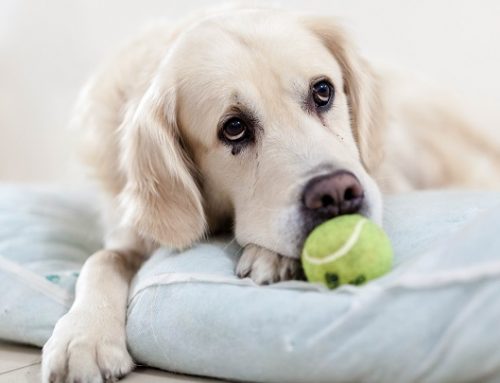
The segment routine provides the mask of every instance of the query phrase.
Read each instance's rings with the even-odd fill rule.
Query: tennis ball
[[[332,289],[344,284],[350,284],[359,285],[384,274],[392,268],[393,252],[389,239],[382,229],[370,220],[360,215],[344,215],[325,222],[314,229],[306,239],[302,254],[302,266],[309,282],[319,282]]]

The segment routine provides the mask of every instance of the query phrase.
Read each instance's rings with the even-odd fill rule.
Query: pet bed
[[[127,327],[129,349],[138,363],[183,373],[254,382],[447,382],[498,381],[500,377],[500,332],[498,328],[500,313],[500,193],[440,191],[386,197],[384,225],[393,243],[395,254],[394,271],[361,287],[347,286],[331,291],[303,282],[286,282],[268,286],[256,286],[251,280],[235,278],[234,269],[241,250],[231,241],[221,238],[201,243],[182,253],[163,248],[156,251],[134,279],[130,292]],[[48,188],[5,185],[0,187],[0,338],[40,346],[48,339],[57,320],[70,307],[78,271],[88,255],[100,247],[101,240],[97,206],[91,195]]]

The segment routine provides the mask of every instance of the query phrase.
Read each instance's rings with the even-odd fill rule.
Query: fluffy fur
[[[120,377],[133,367],[126,348],[124,325],[128,284],[135,271],[154,248],[161,244],[183,249],[204,236],[232,227],[237,241],[245,248],[236,272],[264,284],[297,277],[300,272],[297,261],[306,234],[300,208],[301,194],[308,179],[340,169],[351,171],[364,187],[365,199],[361,213],[380,222],[382,207],[381,193],[442,186],[497,187],[500,181],[500,152],[479,136],[443,102],[437,102],[424,92],[412,98],[363,60],[335,20],[264,9],[237,9],[199,16],[173,27],[159,24],[125,47],[84,89],[77,111],[77,122],[86,135],[86,157],[107,198],[106,220],[108,228],[105,248],[88,259],[77,285],[76,300],[70,311],[59,321],[43,353],[43,381],[98,381]],[[256,119],[253,144],[233,149],[219,139],[221,122],[237,109],[244,109]],[[306,101],[312,80],[326,75],[336,88],[332,109],[321,114],[309,108]]]

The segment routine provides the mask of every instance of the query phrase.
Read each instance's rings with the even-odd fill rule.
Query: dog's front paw
[[[90,383],[113,382],[131,371],[134,364],[127,350],[124,325],[111,317],[105,317],[96,313],[80,312],[76,310],[71,310],[58,321],[51,337],[43,348],[42,365],[42,383],[56,383],[71,382]]]
[[[267,284],[294,279],[303,279],[303,272],[299,260],[282,256],[274,252],[256,245],[247,245],[245,248],[236,268],[236,273],[240,278],[249,277],[257,284]]]

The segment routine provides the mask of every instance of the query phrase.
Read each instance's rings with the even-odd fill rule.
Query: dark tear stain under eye
[[[319,117],[320,120],[323,126],[323,127],[327,128],[328,127],[326,122],[324,116],[320,114]]]
[[[243,149],[243,145],[236,145],[232,147],[231,152],[232,155],[238,155],[241,151]]]

